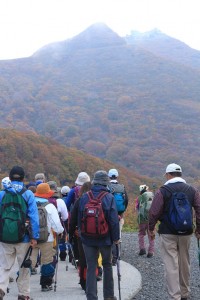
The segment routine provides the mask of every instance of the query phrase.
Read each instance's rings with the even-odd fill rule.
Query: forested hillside
[[[181,64],[173,58],[173,49],[176,50],[180,42],[169,39],[165,43],[172,45],[170,55],[159,55],[148,48],[120,37],[104,24],[95,24],[74,38],[59,43],[55,43],[38,50],[32,57],[6,61],[0,61],[0,126],[4,128],[12,128],[22,131],[31,131],[51,138],[69,147],[73,147],[101,158],[110,160],[131,170],[135,170],[140,174],[157,177],[162,175],[167,164],[173,162],[180,163],[185,174],[190,180],[197,180],[200,175],[200,161],[199,157],[200,139],[198,131],[200,111],[200,76],[199,69],[189,64]],[[191,59],[194,50],[185,45],[188,51],[181,51],[183,59],[187,60],[189,52]]]
[[[119,172],[119,179],[121,183],[124,183],[129,197],[129,205],[128,210],[126,213],[126,228],[132,228],[136,222],[133,206],[133,202],[138,193],[138,188],[140,184],[148,184],[152,190],[154,181],[148,177],[142,176],[135,172],[113,163],[106,160],[100,159],[73,148],[68,148],[59,144],[51,139],[31,133],[18,132],[18,131],[10,129],[0,129],[0,159],[1,163],[0,170],[0,177],[1,179],[9,174],[10,169],[15,165],[19,165],[23,167],[25,171],[25,183],[33,181],[36,173],[44,172],[48,180],[55,180],[58,184],[60,186],[66,185],[73,186],[79,172],[84,171],[88,173],[92,180],[94,173],[98,170],[104,170],[108,171],[111,168],[117,168]],[[159,186],[160,182],[156,182],[157,186]]]

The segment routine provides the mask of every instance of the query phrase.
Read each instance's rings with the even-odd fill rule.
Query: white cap
[[[64,195],[68,194],[70,190],[69,186],[63,186],[61,189],[61,194]]]
[[[90,182],[90,178],[89,175],[85,172],[80,172],[78,175],[77,180],[76,178],[75,184],[82,186],[85,182]]]
[[[150,188],[146,185],[141,185],[140,184],[139,189],[140,192],[144,190],[144,189],[148,190]]]
[[[110,169],[108,173],[108,175],[111,179],[112,177],[113,176],[118,177],[119,175],[117,170],[115,169]]]
[[[180,172],[181,174],[182,170],[181,167],[178,165],[174,163],[171,164],[169,164],[166,168],[166,170],[165,175],[167,173]]]

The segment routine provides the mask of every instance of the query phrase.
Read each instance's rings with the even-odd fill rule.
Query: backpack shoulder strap
[[[93,194],[91,190],[87,192],[87,194],[89,198],[89,200],[97,200],[101,201],[103,197],[107,194],[109,193],[105,191],[100,192],[97,197],[96,199],[95,199]]]
[[[178,191],[171,186],[167,185],[164,185],[160,188],[163,188],[170,192],[170,193],[174,193]],[[189,190],[190,189],[190,185],[186,184],[184,189],[179,192],[183,192],[183,193]]]

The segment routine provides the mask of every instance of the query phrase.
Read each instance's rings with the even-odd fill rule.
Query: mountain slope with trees
[[[158,54],[136,43],[128,43],[125,38],[120,37],[104,24],[95,24],[72,39],[46,46],[36,52],[32,57],[7,61],[0,61],[0,126],[4,128],[12,128],[22,131],[31,131],[51,138],[69,147],[73,147],[101,158],[109,160],[148,176],[160,176],[169,162],[181,163],[186,176],[193,178],[200,176],[200,164],[199,153],[200,141],[198,132],[200,111],[200,74],[198,68],[194,68],[192,64],[182,64],[168,56]],[[185,46],[189,52],[181,51],[183,59],[187,60],[188,52],[191,57],[194,50]],[[173,40],[174,52],[179,43]],[[170,38],[168,44],[172,42]]]

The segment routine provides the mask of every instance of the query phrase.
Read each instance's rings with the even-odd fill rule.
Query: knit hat
[[[16,180],[20,180],[24,179],[25,175],[25,173],[23,168],[19,166],[15,166],[10,170],[9,177],[11,181]]]
[[[47,182],[50,187],[50,189],[57,192],[58,189],[57,184],[55,181],[51,181]]]
[[[85,182],[89,182],[90,180],[90,179],[89,175],[85,172],[80,172],[78,175],[77,180],[76,178],[75,184],[82,186]]]
[[[146,185],[140,185],[139,187],[139,191],[142,192],[144,190],[148,191],[147,190],[150,188]]]
[[[115,169],[110,169],[108,173],[108,175],[111,179],[113,177],[118,177],[119,175],[117,170]]]
[[[37,197],[46,198],[50,198],[54,193],[55,192],[51,190],[49,184],[47,183],[42,183],[38,185],[36,191],[35,196]]]
[[[109,182],[109,178],[107,172],[103,170],[101,170],[97,171],[94,175],[94,177],[92,183],[96,185],[100,185],[107,186]]]
[[[64,195],[68,194],[70,190],[69,186],[63,186],[61,189],[61,194]]]
[[[45,181],[45,177],[44,173],[37,173],[35,176],[35,181],[42,180],[44,182]]]

